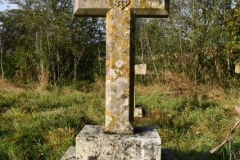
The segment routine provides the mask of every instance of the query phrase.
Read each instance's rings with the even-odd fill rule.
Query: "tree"
[[[140,27],[138,46],[143,50],[136,53],[151,53],[152,56],[147,58],[154,60],[155,66],[153,72],[161,71],[164,77],[166,69],[167,70],[177,74],[180,74],[184,77],[188,77],[196,83],[223,84],[226,82],[229,77],[227,66],[227,62],[224,49],[226,36],[225,28],[226,24],[225,19],[227,10],[231,8],[232,2],[231,0],[221,0],[217,1],[213,0],[198,0],[184,1],[176,0],[171,2],[171,13],[168,19],[147,19],[144,23],[139,24],[146,27]]]
[[[27,0],[7,0],[10,2],[18,5],[19,9],[9,10],[0,14],[1,38],[4,42],[4,48],[2,52],[2,66],[5,77],[27,83],[38,83],[42,86],[48,83],[52,84],[67,83],[75,82],[79,80],[88,80],[93,81],[95,75],[102,73],[102,67],[105,63],[104,59],[105,53],[105,31],[104,18],[75,18],[72,14],[72,7],[73,5],[71,0],[49,0],[45,1]],[[233,69],[233,63],[239,57],[238,50],[239,45],[238,12],[234,10],[238,5],[230,0],[193,0],[187,1],[173,0],[171,3],[171,13],[168,19],[137,19],[136,62],[147,63],[150,72],[145,78],[152,80],[156,78],[167,83],[167,73],[173,73],[189,79],[196,83],[223,84],[234,78]]]
[[[235,61],[240,59],[240,20],[240,8],[238,3],[236,3],[235,7],[228,10],[227,14],[226,23],[226,30],[225,30],[227,34],[226,39],[227,37],[225,48],[226,54],[226,58],[228,62],[228,68],[231,73],[233,73],[233,67],[231,67],[235,62]]]
[[[1,76],[3,80],[4,78],[4,74],[3,61],[3,52],[4,46],[4,42],[1,37],[0,35],[0,62],[1,72]]]
[[[103,19],[89,18],[74,18],[72,15],[72,0],[49,0],[45,1],[25,0],[8,0],[10,2],[18,5],[18,9],[9,10],[1,14],[1,27],[2,35],[5,40],[5,52],[7,52],[4,64],[9,70],[5,73],[9,78],[26,83],[39,83],[40,87],[50,83],[55,85],[63,81],[70,81],[80,79],[86,79],[90,74],[94,75],[94,73],[84,71],[87,69],[91,71],[95,70],[94,64],[99,53],[98,48],[102,46],[105,37],[103,35],[105,29],[99,25],[103,23]],[[91,60],[92,68],[86,68],[90,66],[88,60]],[[88,62],[88,64],[84,66],[81,64]]]

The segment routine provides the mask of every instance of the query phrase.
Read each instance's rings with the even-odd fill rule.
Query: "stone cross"
[[[134,45],[135,41],[135,17],[167,17],[169,13],[168,10],[168,0],[147,0],[75,0],[74,9],[74,13],[76,16],[89,17],[93,16],[96,17],[106,17],[106,85],[105,120],[104,133],[134,134],[132,124],[134,116],[134,77],[135,49]]]
[[[135,99],[136,95],[134,90],[134,118],[138,118],[136,117],[140,118],[144,116],[144,110],[142,106],[136,106],[136,100],[135,102],[136,98]],[[135,67],[135,75],[146,75],[147,67],[147,65],[145,64],[136,64]]]

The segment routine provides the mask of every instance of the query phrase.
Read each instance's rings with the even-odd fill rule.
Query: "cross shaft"
[[[106,16],[106,87],[106,96],[105,125],[104,129],[105,133],[133,134],[133,128],[130,123],[133,121],[134,111],[134,77],[135,49],[134,43],[135,41],[135,17],[166,17],[168,14],[165,1],[161,4],[156,0],[75,0],[74,14],[78,16]]]

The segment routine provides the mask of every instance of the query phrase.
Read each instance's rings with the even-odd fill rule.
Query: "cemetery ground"
[[[35,86],[20,87],[5,81],[1,80],[0,85],[0,160],[25,160],[48,159],[55,160],[61,158],[69,146],[73,146],[75,142],[75,137],[86,124],[104,124],[104,109],[105,89],[104,80],[98,79],[95,83],[91,84],[81,82],[71,86],[64,86],[60,87],[48,86],[40,89]],[[236,121],[236,113],[233,107],[239,104],[238,98],[239,94],[239,90],[234,88],[228,89],[221,89],[220,87],[212,86],[196,85],[190,82],[181,80],[170,80],[164,83],[158,82],[154,82],[148,85],[137,83],[135,87],[136,91],[136,104],[144,107],[147,115],[143,118],[135,118],[134,126],[156,126],[162,138],[162,148],[166,148],[171,149],[179,160],[195,160],[224,140],[227,134]],[[217,160],[224,160],[240,158],[240,131],[236,131],[231,142],[227,144],[218,152],[208,159]]]

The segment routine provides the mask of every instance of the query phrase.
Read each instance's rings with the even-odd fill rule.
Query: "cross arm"
[[[132,7],[133,8],[136,15],[136,17],[140,17],[155,18],[168,17],[169,13],[169,0],[133,0]]]
[[[150,17],[148,18],[155,17],[167,17],[169,14],[169,0],[130,0],[130,4],[129,7],[135,11],[136,17]],[[122,1],[120,0],[74,0],[74,15],[82,17],[90,17],[94,16],[101,17],[105,17],[108,11],[113,7],[112,3],[115,1]]]
[[[74,9],[73,11],[74,15],[82,17],[90,17],[94,16],[101,17],[105,17],[107,13],[110,9],[109,2],[109,0],[74,0]]]

